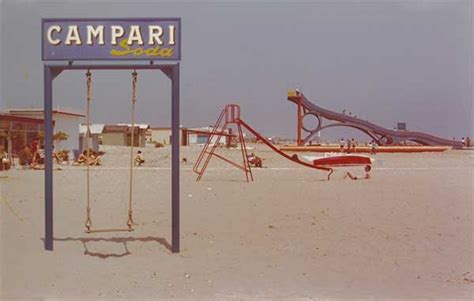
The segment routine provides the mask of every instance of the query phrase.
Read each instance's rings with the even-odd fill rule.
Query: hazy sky
[[[287,89],[298,87],[311,99],[323,107],[340,111],[345,108],[358,116],[392,129],[398,120],[406,122],[409,129],[425,131],[448,138],[473,135],[472,74],[473,10],[471,1],[456,2],[410,1],[383,2],[363,1],[288,3],[253,3],[243,2],[221,3],[199,3],[187,2],[169,3],[98,1],[73,1],[63,4],[53,1],[39,3],[35,1],[3,1],[1,6],[2,108],[33,106],[42,108],[43,82],[41,54],[41,17],[182,17],[181,117],[183,126],[204,126],[213,123],[224,104],[233,102],[241,104],[243,118],[267,136],[276,135],[295,137],[296,107],[286,100]],[[129,122],[131,75],[126,71],[94,72],[93,123]],[[137,115],[138,121],[158,126],[168,126],[170,121],[170,84],[168,78],[157,72],[140,72]],[[84,72],[68,71],[54,81],[54,105],[82,111],[85,107]]]

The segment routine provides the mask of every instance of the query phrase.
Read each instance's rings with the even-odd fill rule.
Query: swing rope
[[[137,73],[135,69],[132,75],[132,94],[131,99],[132,103],[131,130],[131,137],[130,160],[130,170],[129,189],[128,218],[127,225],[130,232],[134,229],[132,227],[134,223],[132,212],[132,201],[133,175],[134,157],[133,159],[134,151],[134,143],[135,121],[135,104],[137,100],[136,95],[137,77]]]
[[[90,201],[90,170],[89,172],[90,154],[89,142],[90,132],[90,105],[92,98],[91,82],[92,78],[90,70],[87,70],[86,75],[86,83],[87,89],[86,93],[87,105],[86,118],[87,126],[85,138],[86,140],[85,144],[87,153],[86,170],[86,178],[87,178],[86,182],[87,190],[86,219],[85,223],[86,231],[88,234],[91,230],[92,223],[90,215],[91,214]]]
[[[133,223],[134,225],[132,205],[133,183],[133,172],[134,160],[133,156],[134,148],[134,139],[135,117],[135,104],[137,100],[136,96],[137,74],[136,69],[132,74],[132,95],[131,99],[132,103],[132,122],[131,126],[132,130],[131,135],[130,164],[129,194],[128,209],[128,218],[127,223],[128,229],[111,229],[91,230],[92,224],[91,217],[90,194],[90,171],[89,167],[90,163],[90,149],[89,145],[90,133],[90,106],[92,99],[92,76],[90,70],[87,70],[86,75],[86,97],[87,101],[86,120],[87,124],[85,137],[86,141],[85,144],[87,156],[86,161],[86,184],[87,188],[86,197],[86,222],[85,220],[86,233],[99,232],[133,231]]]

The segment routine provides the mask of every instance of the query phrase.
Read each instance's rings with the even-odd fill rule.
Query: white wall
[[[198,143],[197,142],[197,134],[189,134],[188,137],[188,143],[189,145],[194,144]]]
[[[69,135],[68,139],[59,143],[58,148],[61,149],[65,149],[71,151],[75,149],[79,149],[79,125],[82,121],[82,117],[59,114],[54,114],[53,117],[55,124],[54,132],[56,133],[60,131],[68,134]]]
[[[151,133],[152,142],[153,141],[163,143],[167,145],[171,144],[170,143],[171,130],[163,129],[165,130],[153,130],[152,128]]]

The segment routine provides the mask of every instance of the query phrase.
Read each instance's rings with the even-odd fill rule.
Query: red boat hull
[[[365,165],[369,165],[372,163],[370,158],[366,156],[354,155],[342,155],[340,156],[335,156],[320,158],[313,160],[313,164],[319,166],[350,166]]]

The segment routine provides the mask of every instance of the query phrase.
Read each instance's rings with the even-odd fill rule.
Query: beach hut
[[[79,125],[85,116],[84,114],[72,111],[73,110],[66,110],[57,108],[52,111],[53,115],[54,127],[54,132],[57,133],[61,132],[65,134],[68,138],[60,143],[60,148],[69,151],[79,150]],[[24,108],[22,109],[12,109],[8,110],[8,114],[12,116],[21,117],[31,118],[43,120],[44,116],[44,112],[42,108]]]

